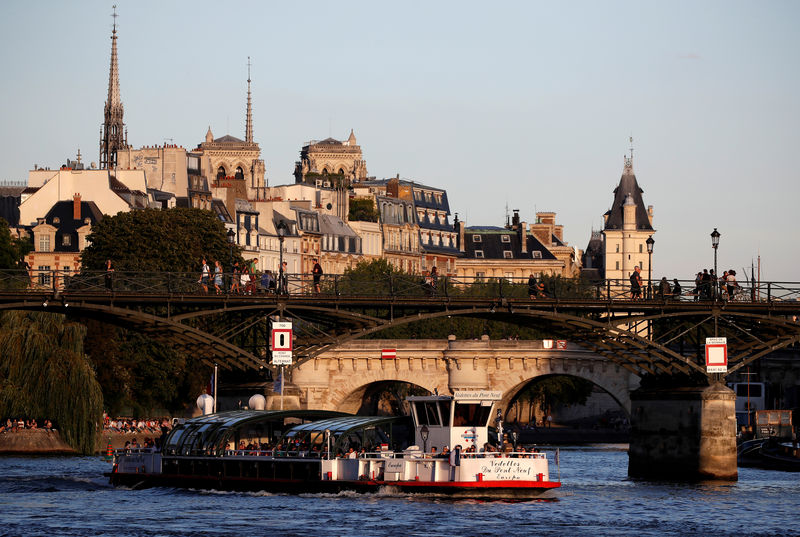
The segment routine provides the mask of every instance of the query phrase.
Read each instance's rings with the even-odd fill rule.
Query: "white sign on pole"
[[[726,373],[728,364],[727,353],[727,339],[724,337],[710,337],[706,339],[705,352],[707,373]]]
[[[292,365],[292,352],[293,348],[292,341],[292,322],[273,322],[271,334],[272,365]]]

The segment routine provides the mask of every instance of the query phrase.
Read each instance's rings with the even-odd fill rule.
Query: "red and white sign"
[[[567,347],[567,341],[565,340],[557,340],[556,343],[556,349],[561,350],[565,350]]]
[[[273,322],[271,335],[272,361],[272,365],[292,365],[293,338],[292,322]]]
[[[705,351],[707,373],[726,373],[728,364],[727,349],[727,339],[724,337],[716,337],[712,338],[706,338]]]
[[[396,349],[382,349],[381,354],[381,359],[396,359]]]
[[[549,339],[544,339],[546,340],[542,340],[542,344],[544,349],[552,349],[553,347],[554,341]]]

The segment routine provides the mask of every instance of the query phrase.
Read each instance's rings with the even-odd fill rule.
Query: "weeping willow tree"
[[[5,312],[0,317],[0,347],[3,351],[0,361],[0,415],[52,420],[56,425],[63,440],[81,454],[94,453],[97,428],[102,414],[103,402],[101,390],[91,366],[83,353],[83,340],[86,329],[80,324],[66,321],[63,315],[36,312]]]

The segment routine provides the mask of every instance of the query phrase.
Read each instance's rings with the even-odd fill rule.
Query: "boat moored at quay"
[[[237,491],[263,491],[277,493],[334,493],[345,491],[367,493],[382,490],[472,498],[531,499],[560,486],[560,482],[550,480],[547,454],[531,450],[494,449],[489,442],[489,423],[501,394],[493,391],[460,391],[451,396],[419,396],[407,398],[411,408],[411,417],[368,417],[321,411],[261,411],[247,410],[217,413],[191,419],[177,425],[164,440],[160,450],[123,450],[115,453],[113,471],[107,474],[112,485],[140,488],[158,486]]]

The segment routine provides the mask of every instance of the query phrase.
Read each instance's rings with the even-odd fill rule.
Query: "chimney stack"
[[[73,220],[81,220],[81,197],[80,193],[75,193],[73,197]]]

